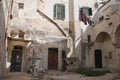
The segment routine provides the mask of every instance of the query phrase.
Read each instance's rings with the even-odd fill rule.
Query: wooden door
[[[100,50],[95,50],[95,67],[98,68],[102,68],[102,51]]]
[[[56,48],[49,48],[48,51],[48,69],[58,69],[58,49]]]

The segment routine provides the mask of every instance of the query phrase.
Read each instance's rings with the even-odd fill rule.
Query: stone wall
[[[65,59],[66,63],[66,70],[71,71],[76,69],[79,68],[80,64],[79,66],[80,62],[79,64],[79,59],[76,57],[72,58],[67,58]]]
[[[4,8],[2,3],[0,3],[0,76],[2,76],[5,72],[5,49],[6,51],[5,45],[6,47],[5,40],[5,19]]]
[[[120,16],[119,11],[118,9],[115,13],[114,11],[110,16],[109,14],[109,18],[107,21],[105,17],[102,21],[100,21],[96,24],[94,25],[96,26],[89,26],[89,29],[88,27],[83,35],[83,41],[86,42],[86,47],[88,43],[87,40],[87,35],[91,35],[91,41],[93,44],[89,50],[86,50],[87,55],[86,56],[86,67],[95,67],[95,50],[99,50],[98,49],[102,51],[102,67],[105,68],[115,69],[119,69],[120,64],[119,61],[120,57],[119,59],[119,48],[116,44],[116,40],[115,42],[116,37],[120,37],[115,35],[119,33],[119,24],[120,18],[117,16]],[[104,13],[102,13],[103,9],[105,13],[109,13],[108,14],[112,12],[112,10],[110,10],[108,11],[108,9],[108,8],[112,6],[109,5],[113,4],[111,5],[118,5],[118,2],[120,5],[119,1],[117,2],[116,0],[116,2],[113,0],[110,1],[110,2],[99,9],[101,15],[104,15]],[[96,15],[98,14],[97,12]],[[99,16],[94,16],[97,17]],[[107,10],[106,12],[105,10]],[[106,35],[107,33],[107,37]],[[91,54],[88,54],[89,53]]]

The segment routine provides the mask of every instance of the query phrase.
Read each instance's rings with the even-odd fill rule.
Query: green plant
[[[86,76],[98,76],[103,75],[107,73],[111,73],[110,72],[109,70],[95,70],[83,68],[79,68],[75,70],[74,71],[74,72],[79,73]]]
[[[49,76],[45,79],[48,80],[53,80],[55,79],[49,77]]]

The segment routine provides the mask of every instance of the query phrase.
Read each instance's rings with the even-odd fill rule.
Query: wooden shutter
[[[66,19],[65,18],[65,6],[63,4],[62,9],[62,20]]]
[[[53,19],[57,19],[57,5],[54,5],[53,14]]]

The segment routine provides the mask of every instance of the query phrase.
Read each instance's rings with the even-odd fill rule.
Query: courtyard
[[[49,70],[51,71],[47,71],[46,73],[41,73],[37,76],[33,76],[29,74],[20,72],[17,72],[9,73],[2,77],[2,79],[0,79],[1,80],[120,80],[119,75],[117,72],[113,72],[109,73],[106,74],[101,76],[98,76],[94,77],[96,76],[92,76],[90,77],[86,76],[72,72],[64,71],[66,72],[55,70]]]

